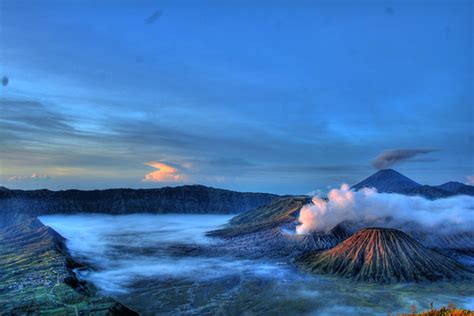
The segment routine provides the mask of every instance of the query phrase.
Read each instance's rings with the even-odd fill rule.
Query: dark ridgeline
[[[382,283],[412,281],[462,280],[472,278],[472,272],[455,261],[447,257],[425,247],[420,243],[403,232],[398,230],[385,228],[367,228],[361,230],[351,237],[329,250],[304,254],[295,261],[304,270],[315,273],[329,274],[360,281],[378,282]]]
[[[84,191],[78,190],[51,191],[47,189],[26,191],[22,190],[11,190],[4,188],[0,188],[0,212],[16,213],[20,212],[33,215],[81,213],[85,212],[113,214],[148,213],[234,214],[244,212],[268,204],[280,196],[263,193],[251,193],[239,192],[196,185],[186,185],[177,187],[167,187],[156,189],[115,189]]]
[[[350,187],[355,190],[359,190],[365,188],[375,188],[378,192],[389,193],[396,193],[414,196],[421,196],[430,199],[434,199],[448,197],[458,195],[470,195],[474,196],[474,187],[469,185],[464,184],[457,182],[448,182],[444,184],[436,186],[422,185],[392,169],[384,169],[379,171],[360,182]]]
[[[468,185],[458,182],[451,181],[438,186],[436,187],[438,188],[445,191],[455,193],[457,194],[474,195],[474,186],[470,185]]]

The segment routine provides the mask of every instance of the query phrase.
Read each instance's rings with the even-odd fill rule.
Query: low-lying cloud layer
[[[409,221],[428,229],[435,229],[439,232],[444,231],[470,231],[474,225],[474,197],[468,196],[457,196],[443,199],[431,200],[416,196],[408,196],[397,194],[379,193],[373,189],[365,189],[356,192],[350,189],[347,184],[343,184],[340,189],[333,189],[328,194],[328,202],[318,197],[314,197],[311,203],[304,206],[301,210],[299,220],[302,224],[297,227],[297,233],[304,234],[314,231],[327,231],[344,220],[355,221],[370,221],[383,217],[392,217],[396,222],[401,223]]]
[[[205,232],[215,229],[227,222],[232,217],[227,215],[192,215],[174,214],[158,215],[138,214],[119,216],[95,214],[85,215],[56,215],[39,217],[42,222],[56,230],[67,239],[67,247],[73,256],[84,260],[96,269],[82,276],[93,283],[103,290],[112,293],[127,293],[136,281],[148,278],[157,279],[166,279],[179,278],[199,280],[210,280],[236,273],[245,273],[263,276],[275,276],[281,268],[268,263],[246,260],[230,260],[224,257],[212,257],[176,255],[170,246],[176,245],[205,246],[212,240],[205,236]]]
[[[372,161],[372,165],[377,169],[384,169],[389,168],[399,163],[408,161],[415,162],[431,162],[437,160],[430,158],[415,158],[417,156],[430,153],[436,151],[436,149],[424,148],[419,149],[396,149],[388,150],[384,151],[380,154]]]

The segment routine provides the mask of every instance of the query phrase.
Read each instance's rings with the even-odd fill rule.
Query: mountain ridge
[[[385,193],[395,193],[414,196],[421,196],[430,199],[444,198],[456,195],[470,195],[474,196],[474,186],[472,186],[452,181],[437,186],[425,185],[420,184],[400,173],[392,169],[382,169],[351,187],[351,189],[358,191],[364,188],[375,188],[378,192]]]
[[[120,214],[139,213],[192,213],[201,214],[205,213],[220,214],[235,214],[266,205],[281,196],[265,193],[240,192],[197,185],[187,185],[176,187],[167,187],[155,189],[117,189],[95,190],[70,190],[52,191],[44,189],[38,190],[0,190],[0,213],[23,212],[32,215],[62,214],[87,212],[94,213]]]

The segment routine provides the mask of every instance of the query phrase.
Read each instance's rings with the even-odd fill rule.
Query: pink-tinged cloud
[[[33,172],[32,175],[28,176],[22,176],[24,175],[16,176],[10,176],[8,179],[8,181],[18,181],[37,180],[47,180],[51,178],[50,176],[44,174],[42,175],[35,172]]]
[[[470,185],[474,185],[474,175],[468,175],[467,177],[466,175],[467,180],[466,184]]]
[[[175,168],[171,166],[161,162],[148,162],[144,164],[155,168],[159,170],[154,171],[145,175],[142,181],[153,182],[177,182],[184,181],[186,177],[182,174]]]

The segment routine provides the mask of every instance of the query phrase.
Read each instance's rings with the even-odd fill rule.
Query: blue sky
[[[393,149],[434,149],[392,166],[420,183],[434,184],[454,180],[465,182],[474,172],[473,2],[469,1],[144,1],[46,1],[0,0],[0,76],[8,76],[9,84],[0,88],[0,184],[14,188],[89,189],[115,187],[155,187],[196,183],[244,191],[263,191],[281,193],[304,193],[317,189],[326,190],[343,182],[354,183],[376,171],[370,162],[383,151]]]

